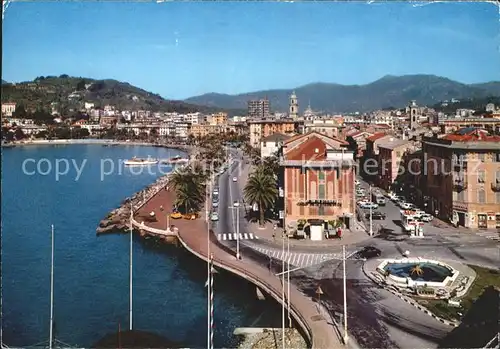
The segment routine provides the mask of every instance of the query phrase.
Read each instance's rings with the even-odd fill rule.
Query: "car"
[[[361,207],[366,204],[370,202],[366,199],[362,199],[358,201],[357,204],[357,205]]]
[[[385,220],[386,216],[385,214],[379,211],[375,211],[371,213],[373,214],[371,215],[373,220]],[[370,213],[366,213],[365,217],[368,219],[370,218]]]
[[[218,213],[214,212],[211,214],[211,221],[218,221],[219,219]]]
[[[426,212],[421,210],[416,210],[414,216],[421,218],[424,215],[426,215]]]
[[[359,180],[355,180],[355,185],[360,185],[360,181]]]
[[[380,206],[378,204],[371,202],[365,202],[361,204],[360,207],[364,209],[376,209]]]
[[[412,208],[412,204],[405,202],[400,202],[399,205],[403,210],[408,210]]]
[[[433,220],[433,216],[429,214],[425,213],[427,214],[424,214],[420,216],[420,220],[424,222],[431,222]]]
[[[219,191],[218,188],[214,188],[213,191],[213,195],[216,196],[214,195],[219,195]]]
[[[357,259],[367,259],[375,257],[379,257],[381,256],[381,252],[378,248],[371,246],[367,246],[355,253],[354,257]]]
[[[237,182],[237,177],[233,177],[232,181],[233,179],[233,182]]]
[[[212,207],[215,208],[217,208],[219,206],[219,202],[217,201],[213,201],[212,203]]]

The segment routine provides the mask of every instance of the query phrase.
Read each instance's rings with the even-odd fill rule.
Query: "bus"
[[[415,227],[420,224],[416,218],[416,211],[408,210],[401,210],[401,222],[404,230],[408,232],[410,232],[415,231]]]

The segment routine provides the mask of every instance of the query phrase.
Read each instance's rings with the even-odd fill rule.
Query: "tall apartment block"
[[[268,99],[262,99],[260,100],[252,100],[248,101],[248,117],[252,118],[263,119],[267,118],[269,115],[270,108],[270,104]]]

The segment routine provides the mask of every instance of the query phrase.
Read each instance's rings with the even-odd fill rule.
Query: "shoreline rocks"
[[[264,330],[264,332],[245,335],[243,339],[239,344],[238,349],[274,349],[283,347],[282,342],[282,329],[275,329],[274,331],[270,330]],[[293,328],[287,328],[285,331],[285,348],[302,349],[307,349],[307,343],[297,329]]]

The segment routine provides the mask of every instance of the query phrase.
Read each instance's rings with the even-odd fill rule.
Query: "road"
[[[452,328],[438,321],[385,290],[380,288],[365,276],[362,270],[362,261],[348,260],[346,264],[348,316],[348,331],[360,346],[366,348],[436,348],[438,341],[446,335]],[[498,243],[472,233],[459,232],[452,229],[444,229],[427,224],[424,228],[425,239],[412,239],[399,227],[399,208],[390,202],[379,210],[385,212],[388,218],[381,223],[389,230],[385,234],[375,236],[359,244],[348,246],[348,251],[353,252],[367,245],[376,246],[381,250],[383,258],[400,257],[406,249],[414,256],[430,257],[445,260],[452,260],[492,267],[498,267]],[[316,290],[320,285],[324,293],[321,301],[338,323],[342,323],[340,317],[343,311],[342,267],[340,246],[336,251],[331,247],[326,250],[319,248],[301,248],[293,247],[290,269],[304,268],[291,272],[291,279],[304,293],[316,298]],[[242,181],[244,177],[239,175],[248,165],[237,162],[219,178],[219,220],[213,228],[219,234],[234,234],[236,230],[236,215],[239,211],[239,234],[249,234],[245,219],[245,211],[242,205],[239,210],[229,209],[234,201],[242,202]],[[251,258],[269,266],[270,272],[279,273],[287,268],[281,260],[285,259],[280,246],[255,238],[240,240],[240,251],[244,258]],[[220,241],[235,250],[236,246],[234,238]],[[238,182],[231,181],[234,176],[238,177]],[[232,151],[233,158],[237,154]]]

